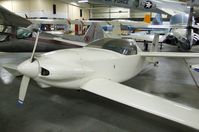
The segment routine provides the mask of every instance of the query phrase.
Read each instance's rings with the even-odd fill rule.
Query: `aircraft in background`
[[[70,30],[71,20],[67,19],[54,19],[50,18],[52,19],[48,18],[49,19],[43,18],[32,18],[28,17],[25,13],[25,18],[34,24],[31,25],[35,24],[33,25],[38,28],[42,31],[47,32],[45,33],[58,34],[67,34],[71,32]]]
[[[176,1],[170,0],[88,0],[89,3],[94,3],[107,5],[111,6],[115,6],[120,7],[129,8],[133,10],[140,10],[150,12],[154,12],[159,13],[168,14],[172,16],[178,14],[185,13],[189,13],[189,10],[187,6],[187,3],[183,2]]]
[[[83,32],[83,34],[79,35],[70,35],[66,34],[54,35],[58,37],[59,37],[60,40],[67,41],[75,41],[85,43],[87,44],[94,41],[98,39],[102,39],[104,37],[102,27],[98,24],[94,22],[92,22],[92,23],[84,25],[85,24],[82,24],[86,27],[85,28]]]
[[[0,24],[4,24],[4,28],[1,33],[0,37],[1,43],[0,47],[0,51],[7,52],[31,52],[34,45],[34,41],[33,41],[35,34],[39,28],[38,24],[31,23],[31,22],[26,19],[19,16],[9,11],[1,6],[0,7],[0,15],[2,18],[0,22]],[[37,48],[37,52],[46,52],[59,49],[81,47],[87,45],[87,43],[91,42],[102,37],[101,35],[102,29],[97,25],[93,23],[93,24],[87,26],[85,27],[89,27],[85,30],[85,33],[80,36],[75,35],[67,36],[68,35],[55,34],[46,32],[42,32],[39,39],[39,44]]]
[[[143,22],[132,21],[128,20],[118,20],[108,21],[107,23],[111,25],[112,25],[112,29],[109,33],[113,35],[117,35],[121,37],[122,38],[124,36],[131,36],[129,35],[137,32],[139,33],[143,31],[143,32],[152,33],[158,33],[165,34],[169,32],[170,27],[167,25],[163,25],[163,23],[162,18],[160,14],[157,14],[154,18],[152,22],[146,21],[145,18]]]
[[[193,25],[192,27],[193,20],[191,19],[193,15],[192,10],[190,18],[185,14],[171,16],[173,21],[170,22],[175,26],[170,27],[172,28],[170,35],[167,35],[167,40],[169,40],[179,47],[184,50],[190,50],[192,46],[192,42],[194,37],[193,30]],[[78,45],[84,46],[85,44],[82,43],[88,43],[93,41],[97,39],[100,39],[104,37],[103,33],[98,25],[93,25],[92,28],[87,28],[88,30],[87,32],[77,36],[78,35],[72,36],[74,35],[56,34],[55,34],[50,35],[44,34],[51,37],[50,38],[46,37],[43,38],[51,39],[52,38],[57,41],[61,41],[63,43],[77,44],[78,41]],[[25,28],[21,28],[18,30],[14,32],[11,32],[12,36],[15,32],[17,37],[17,38],[21,38],[25,39],[31,37],[35,29],[39,28],[33,24],[32,24]],[[7,19],[17,18],[17,15],[13,14],[13,13],[10,15],[10,11],[6,10],[7,11],[2,10],[7,16],[7,14],[11,16]],[[106,34],[105,33],[105,37],[118,37],[116,34],[116,36],[112,36],[116,33],[115,27],[112,35]],[[165,28],[165,26],[162,28],[156,25],[152,27],[147,26],[146,28],[154,28],[159,29],[161,28],[161,30]],[[120,37],[129,38],[133,38],[133,34],[132,36],[127,35],[129,36],[120,36]],[[5,36],[5,34],[2,40],[2,41],[7,40]],[[132,25],[136,25],[135,21]],[[123,20],[123,23],[130,23],[128,22],[124,22]],[[145,36],[148,38],[147,39],[152,37]],[[2,21],[6,21],[6,19],[2,19],[4,20]],[[18,17],[21,19],[23,19],[24,18]],[[181,22],[179,25],[179,21]],[[188,24],[186,23],[188,20]],[[88,26],[90,25],[86,25],[86,27]],[[140,37],[135,36],[138,38]],[[190,8],[191,10],[193,9],[191,8]],[[25,20],[27,21],[28,20],[24,19]],[[73,42],[74,40],[75,42],[75,43]],[[184,21],[187,20],[186,22]],[[109,24],[111,23],[110,21]],[[140,22],[139,25],[141,24]]]
[[[185,51],[187,51],[191,49],[193,45],[197,45],[197,44],[199,40],[199,34],[196,32],[195,34],[194,30],[198,30],[198,26],[192,23],[194,22],[191,16],[182,14],[177,14],[179,15],[172,16],[168,25],[154,25],[139,27],[136,29],[143,29],[146,31],[148,30],[151,31],[151,29],[161,29],[162,31],[167,30],[168,32],[166,33],[165,31],[165,35],[161,35],[160,39],[160,43],[166,43],[171,45],[178,46],[179,49]],[[132,38],[132,39],[145,41],[152,42],[153,40],[154,35],[146,32],[144,33],[139,33],[132,33],[126,36],[123,36],[123,38]],[[162,32],[161,34],[163,34]]]
[[[64,35],[58,35],[42,32],[41,33],[39,40],[39,44],[37,48],[37,52],[46,52],[60,49],[69,48],[75,48],[84,46],[91,42],[104,37],[102,28],[97,24],[96,23],[92,23],[88,28],[86,33],[85,34],[81,36],[73,35],[68,35],[62,34]],[[31,32],[30,30],[23,28],[23,38],[19,39],[11,39],[8,41],[1,42],[0,49],[0,51],[7,52],[31,52],[32,49],[34,45],[34,37],[29,37],[35,32]]]
[[[29,21],[9,11],[1,6],[0,7],[0,14],[3,15],[1,21],[0,21],[2,25],[3,29],[1,32],[0,37],[1,42],[0,47],[0,51],[3,52],[31,52],[34,45],[34,39],[32,36],[38,29],[38,27],[37,27]],[[39,44],[37,48],[37,52],[47,52],[55,50],[67,48],[70,48],[83,47],[80,45],[81,44],[74,41],[63,42],[55,39],[53,38],[56,37],[50,34],[45,34],[45,33],[41,35],[41,36]],[[84,42],[83,45],[85,45]]]
[[[167,35],[161,36],[160,43],[164,42],[169,44],[178,46],[179,49],[185,51],[190,50],[194,44],[198,42],[199,38],[199,35],[196,33],[194,33],[194,30],[198,30],[198,25],[195,25],[193,17],[194,8],[192,5],[190,8],[190,13],[188,14],[177,14],[171,17],[170,20],[170,24],[168,25],[151,25],[135,26],[133,27],[135,31],[137,29],[142,31],[143,30],[147,31],[157,30],[159,29],[163,31],[166,30],[170,32],[166,34]],[[123,36],[122,36],[119,34],[119,37],[125,38],[129,38],[141,40],[146,41],[153,41],[153,39],[154,35],[145,34],[141,33],[133,33]],[[118,34],[120,32],[121,34],[121,30],[122,29],[118,28],[122,23],[121,21],[120,24],[115,24],[116,29],[109,33],[109,36],[117,36],[114,34]],[[161,20],[160,16],[158,17],[157,15],[157,18],[155,17],[158,21],[159,18]],[[114,31],[117,30],[119,31]]]
[[[119,39],[115,39],[109,38],[98,40],[83,48],[67,49],[50,52],[43,54],[39,57],[35,57],[35,51],[39,35],[38,31],[34,49],[32,53],[31,58],[18,65],[16,70],[23,75],[22,81],[20,87],[18,104],[23,104],[30,79],[30,78],[36,81],[41,87],[56,87],[70,89],[76,89],[85,90],[112,100],[150,113],[185,125],[199,130],[199,110],[197,109],[182,105],[156,96],[124,85],[119,83],[134,77],[142,71],[146,58],[163,57],[181,57],[185,58],[194,57],[199,57],[199,53],[184,53],[162,52],[142,52],[134,41]],[[158,35],[156,35],[154,41],[154,45],[157,45],[158,39]],[[10,69],[11,67],[4,65],[4,67]]]
[[[26,27],[32,24],[31,22],[25,19],[24,18],[17,15],[1,6],[0,7],[0,24],[2,28],[1,28],[2,30],[0,32],[0,40],[1,42],[7,40],[9,40],[10,36],[12,38],[14,38],[17,32],[17,28],[20,27]]]
[[[1,6],[0,7],[0,12],[1,10],[0,15],[0,19],[1,17],[0,21],[0,25],[11,26],[14,28],[19,27],[26,27],[30,25],[31,24],[32,24],[31,22],[27,20],[20,16],[19,16],[12,12],[8,10]]]

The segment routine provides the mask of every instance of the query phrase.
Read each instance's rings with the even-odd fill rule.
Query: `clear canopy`
[[[170,25],[187,25],[189,17],[189,15],[187,14],[185,14],[181,13],[183,14],[178,14],[171,17],[170,21]]]
[[[133,41],[121,39],[105,38],[103,39],[101,39],[93,42],[88,45],[87,47],[99,48],[109,50],[125,55],[133,55],[137,54],[137,48],[135,44],[134,44],[135,42]]]

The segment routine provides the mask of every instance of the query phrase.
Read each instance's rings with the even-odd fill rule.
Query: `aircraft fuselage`
[[[164,13],[168,13],[161,9],[176,9],[177,7],[180,12],[188,12],[186,4],[182,2],[173,1],[165,0],[89,0],[89,3],[94,3],[107,5],[112,6],[128,8],[135,10],[140,10],[149,12]]]
[[[126,56],[112,51],[102,49],[90,48],[78,48],[76,49],[65,49],[47,53],[36,59],[35,62],[30,64],[28,60],[23,63],[19,67],[19,71],[22,71],[23,74],[29,76],[39,83],[44,84],[48,86],[53,86],[63,88],[79,89],[84,84],[89,80],[95,78],[102,78],[114,81],[115,82],[122,82],[127,80],[135,76],[142,70],[144,62],[144,57],[141,57],[139,54]],[[34,68],[36,64],[40,68]],[[35,69],[37,70],[31,70]]]

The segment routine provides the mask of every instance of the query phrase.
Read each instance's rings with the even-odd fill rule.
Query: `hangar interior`
[[[73,20],[74,19],[80,19],[105,18],[143,18],[144,16],[147,12],[139,11],[135,11],[130,9],[118,7],[109,6],[102,4],[94,4],[82,3],[78,3],[78,1],[72,0],[37,0],[33,1],[17,0],[9,0],[11,1],[5,0],[0,0],[0,4],[7,9],[23,17],[25,17],[25,13],[28,17],[33,18],[68,18]],[[54,12],[53,11],[53,5],[56,5],[56,13]],[[80,9],[82,9],[82,15],[80,15]]]
[[[92,3],[92,1],[76,0],[0,0],[0,19],[1,27],[0,48],[0,87],[0,132],[95,132],[141,132],[145,131],[150,132],[199,132],[199,127],[196,123],[195,128],[179,122],[173,117],[167,119],[160,115],[147,112],[138,108],[131,107],[120,102],[112,100],[108,97],[103,97],[98,94],[94,94],[85,90],[75,90],[59,88],[52,84],[62,82],[51,79],[52,86],[48,88],[41,88],[46,86],[35,81],[35,79],[31,79],[28,88],[23,107],[16,104],[18,98],[22,76],[15,72],[17,67],[13,68],[13,64],[18,65],[22,62],[32,57],[33,62],[43,55],[40,54],[50,51],[53,51],[45,55],[53,54],[60,49],[82,48],[82,42],[88,41],[92,41],[94,48],[97,39],[91,40],[87,37],[87,32],[82,33],[76,32],[79,23],[83,25],[80,29],[87,28],[88,34],[96,30],[97,33],[101,33],[97,26],[92,30],[92,24],[82,24],[84,21],[88,23],[95,21],[106,21],[109,26],[112,20],[144,22],[146,15],[153,21],[159,11],[155,12],[139,10],[118,6],[107,5],[100,1]],[[127,80],[121,82],[121,84],[146,93],[165,99],[183,105],[179,107],[187,109],[192,108],[199,113],[199,73],[192,69],[191,65],[199,64],[199,57],[190,58],[166,57],[166,58],[159,56],[149,64],[145,64],[142,71],[135,76]],[[36,36],[30,28],[23,28],[21,35],[15,25],[22,19],[12,19],[13,13],[25,19],[33,22],[49,25],[57,24],[57,26],[66,31],[65,27],[62,27],[67,20],[67,32],[72,32],[73,36],[67,37],[56,33],[54,26],[49,28],[44,26],[44,32],[40,34],[35,55],[32,53]],[[195,46],[191,47],[188,51],[179,50],[180,45],[164,44],[167,42],[155,42],[155,35],[152,41],[136,41],[138,47],[145,52],[150,51],[149,47],[155,43],[160,43],[156,52],[166,52],[190,54],[199,53],[198,41],[194,40]],[[172,16],[168,14],[161,14],[163,21],[168,25],[169,21]],[[198,4],[196,0],[194,9],[195,23],[197,23],[198,13]],[[188,22],[188,28],[186,27],[186,32],[190,31],[193,26]],[[48,70],[42,67],[43,72],[40,74],[50,74]],[[108,69],[105,64],[99,64],[100,68]],[[60,58],[55,58],[51,64],[56,64]],[[160,104],[154,105],[154,109],[160,107],[164,106]],[[189,40],[189,32],[184,36]],[[117,39],[109,34],[107,35],[112,39]],[[6,17],[7,11],[13,12]],[[192,115],[190,115],[189,121],[192,123]],[[136,28],[136,31],[147,31]],[[45,32],[54,30],[52,34]],[[71,54],[68,54],[62,58],[67,58]],[[7,37],[7,30],[9,30],[9,37]],[[172,107],[166,110],[173,111]],[[6,25],[4,21],[12,24]],[[195,33],[197,34],[196,28],[193,28]],[[177,38],[169,41],[175,42]],[[120,77],[123,73],[115,75]],[[122,96],[123,91],[119,91],[122,93],[117,96]],[[131,0],[124,0],[123,2],[128,2]],[[138,35],[140,36],[146,35],[145,33]],[[18,38],[12,38],[15,34]],[[184,115],[180,112],[179,117]],[[164,1],[162,5],[168,0],[160,0]],[[175,0],[173,4],[180,1]],[[186,2],[186,0],[182,0],[179,2]],[[126,62],[122,60],[121,65]],[[114,50],[110,45],[109,49]],[[193,42],[188,40],[188,44]],[[58,69],[62,68],[59,64]],[[113,0],[104,0],[108,2]],[[99,58],[104,56],[103,53]],[[162,30],[158,38],[162,34]],[[182,48],[187,48],[187,44],[186,46]],[[121,57],[123,55],[116,55]],[[140,103],[146,101],[142,100]],[[191,21],[187,16],[186,18]]]

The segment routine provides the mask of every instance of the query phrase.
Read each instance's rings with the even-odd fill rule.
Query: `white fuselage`
[[[29,71],[26,76],[30,76],[36,81],[40,84],[43,84],[49,86],[53,86],[63,88],[67,88],[78,89],[89,80],[96,78],[102,78],[114,81],[115,82],[122,82],[127,80],[135,76],[142,70],[145,59],[138,54],[136,55],[124,55],[111,51],[103,49],[91,48],[78,48],[74,49],[67,49],[51,52],[44,54],[35,61],[32,65],[37,62],[40,68],[34,72],[35,76],[27,75],[31,73]],[[49,75],[45,76],[41,75],[41,68],[45,68],[49,71]],[[27,66],[30,68],[32,66]]]

